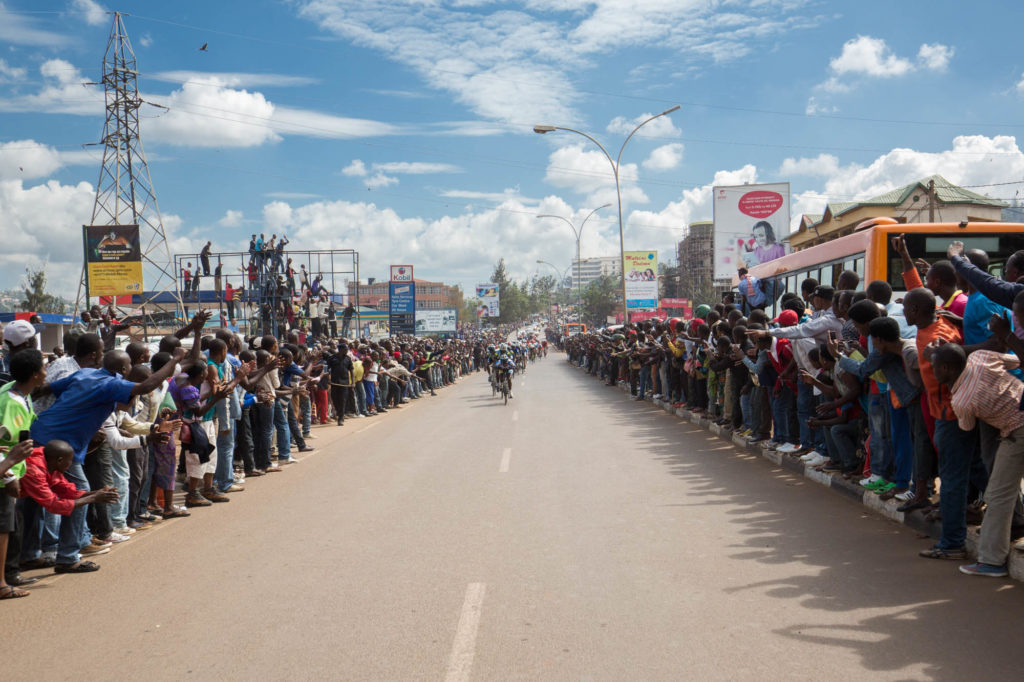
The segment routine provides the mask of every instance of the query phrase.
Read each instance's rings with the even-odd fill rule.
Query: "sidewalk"
[[[898,501],[882,501],[878,495],[864,489],[855,482],[808,467],[799,459],[753,444],[703,417],[681,408],[676,410],[667,402],[647,398],[647,402],[681,419],[697,425],[736,447],[769,460],[774,464],[822,485],[850,499],[857,501],[870,510],[921,533],[938,539],[941,533],[941,522],[928,522],[920,511],[906,513],[897,511]],[[1018,581],[1024,581],[1024,552],[1011,549],[1008,569],[1010,577]],[[968,554],[972,559],[976,558],[979,539],[979,526],[968,526],[967,545]],[[628,395],[630,386],[619,383],[618,388]]]

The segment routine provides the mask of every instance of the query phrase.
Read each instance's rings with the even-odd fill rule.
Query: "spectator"
[[[210,255],[212,244],[209,240],[202,248],[199,256],[203,271],[203,275],[210,276]]]

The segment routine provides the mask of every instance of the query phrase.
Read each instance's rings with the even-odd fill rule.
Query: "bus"
[[[989,273],[1001,277],[1006,258],[1019,250],[1024,250],[1024,224],[991,222],[931,223],[901,223],[893,218],[877,217],[858,224],[853,233],[749,268],[749,273],[762,281],[764,290],[770,300],[766,310],[774,314],[774,303],[786,292],[800,293],[800,283],[809,276],[824,285],[835,286],[842,271],[851,270],[860,275],[862,289],[867,282],[885,279],[895,291],[904,291],[901,257],[891,247],[892,236],[905,235],[908,250],[915,259],[922,258],[930,262],[946,258],[946,251],[952,241],[962,241],[966,249],[983,249],[990,257]],[[738,286],[738,276],[733,276],[733,287]]]
[[[588,331],[586,325],[582,323],[571,322],[564,325],[564,332],[565,336],[570,337],[580,334],[584,334]]]

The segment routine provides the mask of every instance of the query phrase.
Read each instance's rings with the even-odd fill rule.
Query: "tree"
[[[24,299],[19,303],[19,307],[25,312],[46,313],[65,313],[65,304],[60,298],[46,292],[46,282],[45,263],[36,269],[31,266],[26,267],[26,274],[22,284]]]
[[[582,299],[584,317],[596,326],[601,326],[606,322],[606,318],[614,313],[619,306],[620,292],[620,282],[619,278],[603,274],[601,277],[593,281],[584,289]]]

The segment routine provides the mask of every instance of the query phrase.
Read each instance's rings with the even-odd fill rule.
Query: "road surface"
[[[1024,593],[1014,582],[960,576],[954,564],[916,558],[928,540],[722,441],[649,405],[632,402],[551,354],[515,381],[515,399],[503,407],[480,373],[389,415],[315,428],[317,450],[281,474],[254,479],[230,502],[166,522],[97,559],[103,569],[94,574],[49,576],[27,598],[0,604],[4,679],[295,680],[667,680],[700,679],[1017,679],[1020,675]]]

